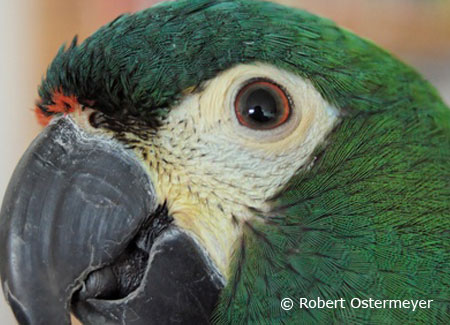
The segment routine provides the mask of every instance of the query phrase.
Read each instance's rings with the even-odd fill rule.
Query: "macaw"
[[[163,3],[137,13],[121,15],[78,45],[77,39],[59,50],[39,88],[36,116],[45,128],[27,150],[15,170],[4,199],[0,217],[0,274],[4,293],[20,324],[69,324],[71,312],[85,324],[275,324],[327,324],[450,323],[450,111],[432,85],[411,68],[382,49],[331,22],[304,11],[266,2],[243,0],[182,0]],[[426,300],[426,306],[416,303],[420,299]]]

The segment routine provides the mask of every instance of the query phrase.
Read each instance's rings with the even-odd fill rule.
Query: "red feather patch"
[[[40,125],[46,126],[52,119],[53,115],[58,114],[68,114],[74,112],[76,108],[80,107],[77,97],[73,95],[68,96],[63,94],[62,90],[56,90],[52,97],[53,104],[42,107],[40,104],[35,107],[35,113],[38,121]]]

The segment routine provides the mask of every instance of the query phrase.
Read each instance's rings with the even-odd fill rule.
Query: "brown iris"
[[[290,101],[284,90],[280,86],[269,80],[265,79],[255,79],[243,87],[239,92],[235,100],[235,109],[236,115],[240,124],[247,127],[258,130],[266,130],[273,129],[285,123],[288,119],[291,112]]]

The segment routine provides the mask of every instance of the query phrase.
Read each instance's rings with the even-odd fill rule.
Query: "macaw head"
[[[439,283],[431,282],[445,251],[439,239],[440,231],[449,227],[449,202],[442,198],[449,193],[449,138],[448,111],[433,88],[413,70],[371,43],[337,27],[334,23],[303,11],[259,1],[184,0],[162,4],[134,14],[123,14],[78,45],[76,39],[58,52],[40,86],[36,112],[39,122],[46,126],[18,164],[3,203],[0,222],[0,272],[4,292],[18,320],[24,324],[67,324],[72,311],[84,322],[141,324],[231,322],[277,320],[345,320],[347,310],[332,313],[326,310],[286,314],[278,305],[283,295],[341,297],[355,294],[388,296],[391,289],[405,295],[421,291],[440,295]],[[405,310],[394,310],[401,317]]]

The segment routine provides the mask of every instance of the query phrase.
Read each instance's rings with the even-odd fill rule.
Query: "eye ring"
[[[250,80],[241,88],[236,96],[234,103],[235,114],[239,123],[244,126],[256,130],[272,130],[282,125],[288,121],[291,115],[292,107],[290,97],[282,87],[269,79],[263,78],[256,78]]]

